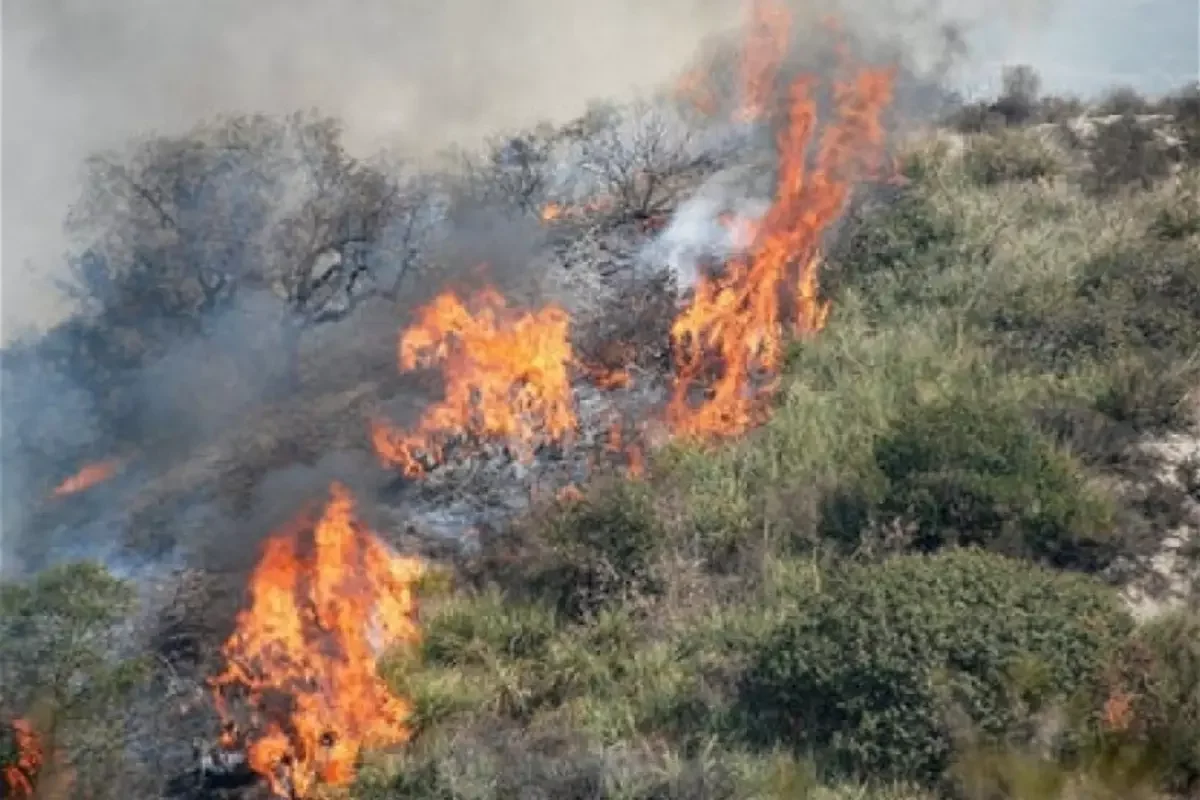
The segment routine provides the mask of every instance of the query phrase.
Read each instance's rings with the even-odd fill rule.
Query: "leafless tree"
[[[703,158],[692,145],[690,130],[681,119],[672,116],[665,110],[642,103],[580,142],[579,167],[607,198],[610,210],[615,216],[633,219],[645,219],[662,213],[673,207],[683,186],[680,179],[703,163]]]
[[[550,164],[555,142],[554,133],[546,125],[532,131],[495,138],[489,142],[482,156],[469,153],[460,153],[459,160],[465,178],[464,185],[466,193],[473,201],[511,206],[525,213],[539,213],[546,200],[546,193],[550,180]]]

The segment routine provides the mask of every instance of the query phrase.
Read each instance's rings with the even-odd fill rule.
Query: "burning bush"
[[[408,740],[410,707],[406,701],[393,695],[375,672],[376,656],[385,644],[416,640],[414,585],[422,570],[420,562],[394,555],[353,517],[353,498],[344,487],[334,484],[328,504],[319,520],[300,518],[290,530],[268,541],[250,584],[252,604],[238,616],[236,630],[222,649],[228,663],[224,672],[212,680],[218,707],[227,724],[222,744],[227,747],[245,746],[251,768],[268,780],[273,791],[282,796],[306,796],[318,781],[339,786],[352,782],[361,748],[394,746]],[[249,711],[249,724],[240,724],[232,699],[242,694]]]

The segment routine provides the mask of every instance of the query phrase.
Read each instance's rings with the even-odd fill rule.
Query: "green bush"
[[[1004,131],[993,134],[977,136],[970,141],[964,154],[963,168],[968,178],[979,185],[988,186],[1009,182],[1033,181],[1051,178],[1064,172],[1065,166],[1063,157],[1047,142],[1036,135],[1019,131]]]
[[[830,503],[823,528],[838,540],[860,543],[872,525],[900,522],[909,547],[928,552],[951,545],[976,545],[1011,556],[1024,556],[1065,567],[1096,569],[1108,564],[1117,551],[1111,536],[1112,508],[1088,488],[1080,466],[1054,446],[1017,407],[995,400],[960,395],[929,404],[916,406],[900,416],[893,429],[879,440],[873,453],[877,472]]]
[[[1113,684],[1110,689],[1110,724],[1147,747],[1162,771],[1162,779],[1168,789],[1190,795],[1200,788],[1200,616],[1193,612],[1178,611],[1152,621],[1140,628],[1120,650],[1114,661]]]
[[[857,209],[848,219],[830,252],[830,266],[823,285],[832,297],[847,289],[857,290],[870,299],[878,314],[888,314],[909,306],[931,304],[937,301],[931,294],[931,281],[937,276],[954,268],[963,260],[978,255],[968,251],[958,221],[938,209],[926,193],[919,187],[902,190],[894,196],[883,198]]]
[[[129,702],[146,677],[146,662],[122,658],[128,649],[125,628],[136,605],[133,587],[111,575],[101,566],[88,563],[71,563],[48,568],[26,582],[0,582],[0,719],[13,715],[29,719],[46,753],[53,753],[63,766],[76,775],[71,788],[81,796],[100,798],[136,796],[146,791],[145,775],[138,771],[129,755],[136,735],[128,717]],[[42,778],[54,779],[53,769]]]
[[[539,519],[533,520],[525,534],[536,554],[520,579],[526,584],[524,589],[557,610],[565,618],[575,620],[586,618],[605,608],[642,595],[652,595],[661,589],[655,562],[665,543],[666,535],[656,515],[650,486],[638,482],[615,481],[598,484],[581,500],[563,502]]]
[[[1133,114],[1126,113],[1115,121],[1100,123],[1089,149],[1090,167],[1084,181],[1084,187],[1096,195],[1107,196],[1128,188],[1148,188],[1170,176],[1175,160],[1168,144],[1151,123],[1146,123]]]
[[[1200,365],[1193,361],[1176,362],[1156,354],[1149,354],[1144,357],[1127,357],[1114,361],[1106,372],[1106,378],[1095,399],[1094,407],[1109,419],[1139,433],[1186,429],[1193,424],[1194,412],[1187,400],[1200,381]]]
[[[830,581],[825,592],[811,607],[785,623],[765,641],[743,680],[740,701],[750,739],[759,745],[783,744],[813,752],[820,764],[851,774],[936,780],[951,761],[956,734],[964,729],[989,739],[1030,735],[1040,712],[1068,702],[1074,693],[1092,686],[1106,658],[1132,625],[1114,593],[1084,577],[1063,574],[980,551],[955,551],[932,556],[905,555],[874,565],[852,567]]]
[[[1175,357],[1188,357],[1200,344],[1200,260],[1185,242],[1159,241],[1136,247],[1126,246],[1105,252],[1082,265],[1072,279],[1061,285],[1050,286],[1031,284],[1008,296],[1001,305],[993,309],[990,320],[994,337],[1013,360],[1064,373],[1086,361],[1107,362],[1124,353],[1154,350]]]

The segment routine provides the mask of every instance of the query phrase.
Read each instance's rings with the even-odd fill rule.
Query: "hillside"
[[[1039,96],[1032,72],[1010,71],[1004,96],[914,124],[906,102],[930,88],[900,66],[846,57],[853,48],[793,54],[774,17],[758,17],[744,40],[643,105],[597,108],[574,123],[510,135],[444,169],[351,158],[334,121],[315,116],[218,118],[179,137],[151,137],[91,162],[88,188],[71,212],[74,318],[4,350],[4,574],[0,589],[0,797],[686,800],[1191,798],[1200,792],[1200,101],[1195,86],[1158,100],[1117,92],[1095,105]]]

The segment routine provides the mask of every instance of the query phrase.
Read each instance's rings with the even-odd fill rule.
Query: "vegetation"
[[[815,798],[877,800],[1189,796],[1200,786],[1200,620],[1188,609],[1137,622],[1120,602],[1117,580],[1161,551],[1195,484],[1170,492],[1129,446],[1140,437],[1185,432],[1192,425],[1200,339],[1200,182],[1194,96],[1166,99],[1185,129],[1178,147],[1147,140],[1125,97],[1108,100],[1122,120],[1087,142],[1059,133],[1072,103],[1039,97],[1034,76],[1012,73],[1002,103],[960,111],[961,148],[931,141],[910,143],[901,157],[906,183],[870,189],[829,244],[824,289],[834,308],[827,330],[792,345],[771,418],[743,439],[718,445],[673,443],[655,452],[643,477],[599,475],[579,494],[542,502],[510,528],[484,536],[481,552],[454,564],[454,586],[424,592],[421,644],[388,654],[382,674],[414,706],[414,741],[399,752],[369,754],[351,793],[355,798],[693,800]],[[85,290],[104,310],[72,325],[71,342],[108,341],[106,324],[135,326],[138,358],[156,317],[121,311],[148,302],[172,319],[219,320],[201,307],[270,281],[238,270],[186,281],[198,294],[138,289],[196,265],[190,246],[216,246],[205,225],[181,239],[165,219],[196,212],[211,225],[259,225],[255,241],[282,248],[306,219],[318,244],[262,262],[294,265],[341,246],[394,247],[400,206],[370,168],[340,160],[333,129],[251,121],[219,134],[205,128],[194,149],[154,145],[133,161],[154,172],[168,156],[226,175],[248,167],[215,159],[209,142],[238,135],[319,145],[334,189],[372,202],[309,199],[269,225],[256,210],[210,219],[195,205],[208,183],[183,193],[190,202],[104,223],[130,249],[93,264],[116,294]],[[137,662],[105,648],[105,636],[130,613],[129,588],[97,569],[76,566],[3,587],[0,610],[0,710],[48,709],[76,775],[104,779],[88,750],[100,722],[111,724]],[[535,214],[547,188],[535,172],[547,156],[538,132],[515,155],[473,164],[470,192]],[[614,225],[658,213],[675,202],[675,185],[621,163],[610,150],[586,153],[632,207],[605,213]],[[289,312],[316,326],[310,268],[282,277]],[[116,406],[109,378],[80,404],[107,420]],[[667,154],[663,128],[644,133],[668,171],[696,168]],[[136,192],[129,170],[103,173]],[[225,253],[220,263],[258,262],[247,253]]]

